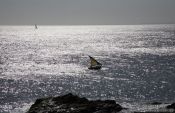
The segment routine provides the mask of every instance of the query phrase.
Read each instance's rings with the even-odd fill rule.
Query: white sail
[[[35,29],[38,29],[37,25],[35,23]]]

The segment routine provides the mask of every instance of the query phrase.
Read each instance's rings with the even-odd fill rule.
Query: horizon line
[[[124,25],[174,25],[175,23],[159,23],[161,24],[157,23],[153,24],[154,23],[150,23],[148,24],[0,24],[0,26],[31,26],[35,25],[40,26],[109,26]]]

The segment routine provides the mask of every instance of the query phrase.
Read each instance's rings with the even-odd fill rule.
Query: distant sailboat
[[[90,61],[90,67],[87,69],[93,70],[97,70],[101,69],[102,65],[101,63],[100,63],[94,58],[90,56],[89,55]]]
[[[38,29],[37,25],[35,23],[35,29]]]

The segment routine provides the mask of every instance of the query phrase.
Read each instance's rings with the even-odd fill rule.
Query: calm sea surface
[[[38,30],[31,26],[0,26],[0,113],[24,113],[37,98],[49,96],[56,96],[71,93],[90,99],[111,99],[116,100],[117,103],[134,110],[141,110],[156,109],[152,106],[146,106],[147,103],[156,101],[166,103],[175,102],[175,25],[125,25],[121,26],[38,26]],[[103,64],[102,70],[96,71],[88,70],[89,62],[88,54],[94,57]]]

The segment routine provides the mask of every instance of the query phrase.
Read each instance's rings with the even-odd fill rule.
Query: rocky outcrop
[[[175,103],[171,103],[173,104],[167,106],[166,108],[169,109],[174,109],[175,111]]]
[[[160,102],[153,102],[149,104],[153,105],[159,105],[163,103]]]
[[[85,98],[81,98],[77,96],[73,95],[71,93],[66,95],[55,97],[50,97],[46,98],[38,99],[36,101],[31,107],[27,113],[115,113],[121,111],[123,108],[113,100],[107,100],[101,101],[103,100],[90,101]]]

